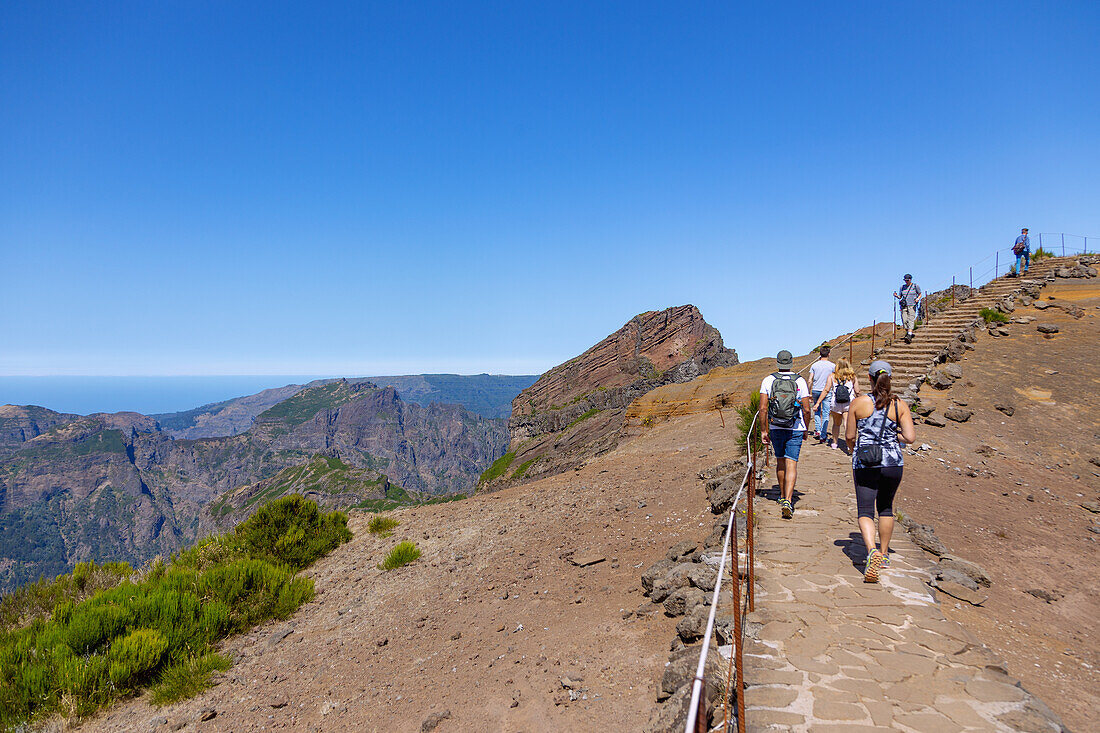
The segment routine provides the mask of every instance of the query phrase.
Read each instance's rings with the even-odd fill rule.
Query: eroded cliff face
[[[60,424],[25,442],[0,463],[0,588],[63,571],[77,561],[117,559],[138,562],[173,551],[216,527],[207,507],[217,498],[239,487],[272,478],[285,469],[309,463],[315,455],[331,456],[352,471],[345,475],[363,482],[361,499],[373,497],[389,483],[431,496],[472,490],[481,471],[504,452],[508,439],[504,420],[479,417],[456,405],[421,406],[403,402],[394,389],[342,380],[301,391],[259,415],[250,431],[231,437],[177,440],[159,429],[152,417],[131,413],[86,416]]]
[[[483,481],[481,486],[498,487],[526,478],[549,475],[573,467],[589,457],[609,450],[617,444],[625,410],[633,400],[663,385],[688,382],[714,368],[738,364],[737,353],[725,347],[718,330],[706,322],[696,306],[686,305],[659,311],[650,311],[639,315],[582,354],[548,371],[533,385],[514,398],[509,426],[510,439],[508,469]]]
[[[0,404],[0,458],[18,449],[27,441],[37,437],[56,425],[76,419],[78,415],[55,412],[46,408],[32,405],[21,406]]]

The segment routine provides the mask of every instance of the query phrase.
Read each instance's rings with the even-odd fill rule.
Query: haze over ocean
[[[255,393],[265,389],[304,383],[321,377],[308,375],[233,375],[229,376],[147,376],[125,377],[103,376],[48,376],[42,377],[0,376],[0,404],[37,405],[64,413],[87,414],[98,412],[130,411],[151,414],[183,411],[211,403]]]

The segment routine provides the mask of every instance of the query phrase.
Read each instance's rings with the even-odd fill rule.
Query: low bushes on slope
[[[313,596],[313,581],[295,574],[351,537],[343,512],[321,513],[315,503],[295,494],[270,502],[230,533],[205,539],[165,564],[158,560],[137,573],[123,572],[122,564],[81,564],[72,574],[25,586],[0,603],[0,727],[7,729],[56,713],[80,717],[112,701],[151,685],[158,705],[194,694],[205,687],[213,670],[228,668],[228,660],[212,651],[217,642],[269,618],[286,618]],[[89,595],[83,593],[91,579],[99,588]],[[51,611],[42,607],[49,599],[55,602]]]

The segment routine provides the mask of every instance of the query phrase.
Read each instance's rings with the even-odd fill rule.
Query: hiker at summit
[[[1016,239],[1013,248],[1013,253],[1017,256],[1016,265],[1016,269],[1017,277],[1027,273],[1029,268],[1031,250],[1029,237],[1027,228],[1023,228],[1020,235]]]
[[[893,293],[894,297],[899,300],[902,322],[907,332],[904,340],[909,344],[913,338],[917,311],[923,296],[920,287],[912,282],[912,275],[907,273],[903,279],[903,285],[900,290]]]
[[[830,352],[830,347],[826,345],[819,349],[819,358],[810,366],[812,410],[814,418],[815,436],[819,442],[828,442],[828,417],[831,406],[831,391],[828,385],[829,379],[835,370],[836,365],[828,359]]]
[[[776,473],[780,491],[780,505],[783,518],[790,519],[793,514],[793,497],[797,474],[797,463],[806,429],[810,422],[810,392],[806,381],[800,376],[792,372],[793,357],[790,351],[782,350],[777,355],[777,372],[765,377],[760,388],[761,397],[758,418],[760,424],[768,434],[776,459]]]
[[[901,443],[910,444],[917,438],[908,404],[893,395],[891,387],[892,368],[888,362],[877,360],[870,363],[869,372],[872,388],[871,394],[856,397],[851,404],[845,435],[848,445],[853,447],[853,476],[856,494],[858,526],[867,551],[863,581],[870,583],[878,582],[881,569],[889,566],[889,545],[894,527],[893,501],[902,479],[904,462]],[[875,544],[875,508],[878,512],[878,528],[879,548]]]

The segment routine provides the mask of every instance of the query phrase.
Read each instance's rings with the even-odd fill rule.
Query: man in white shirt
[[[822,398],[823,393],[828,382],[829,375],[835,373],[836,365],[828,359],[831,349],[826,345],[819,350],[819,359],[810,366],[811,381],[811,395],[812,403],[817,405],[816,409],[812,409],[814,420],[814,428],[817,439],[822,442],[827,442],[828,436],[829,413],[832,406],[832,394],[827,394]]]
[[[765,377],[760,388],[761,395],[758,421],[769,436],[776,458],[776,473],[781,495],[780,504],[783,518],[790,519],[793,514],[792,502],[797,473],[797,462],[806,428],[810,421],[810,392],[806,381],[800,376],[792,372],[793,356],[788,350],[781,350],[777,356],[777,372]]]

